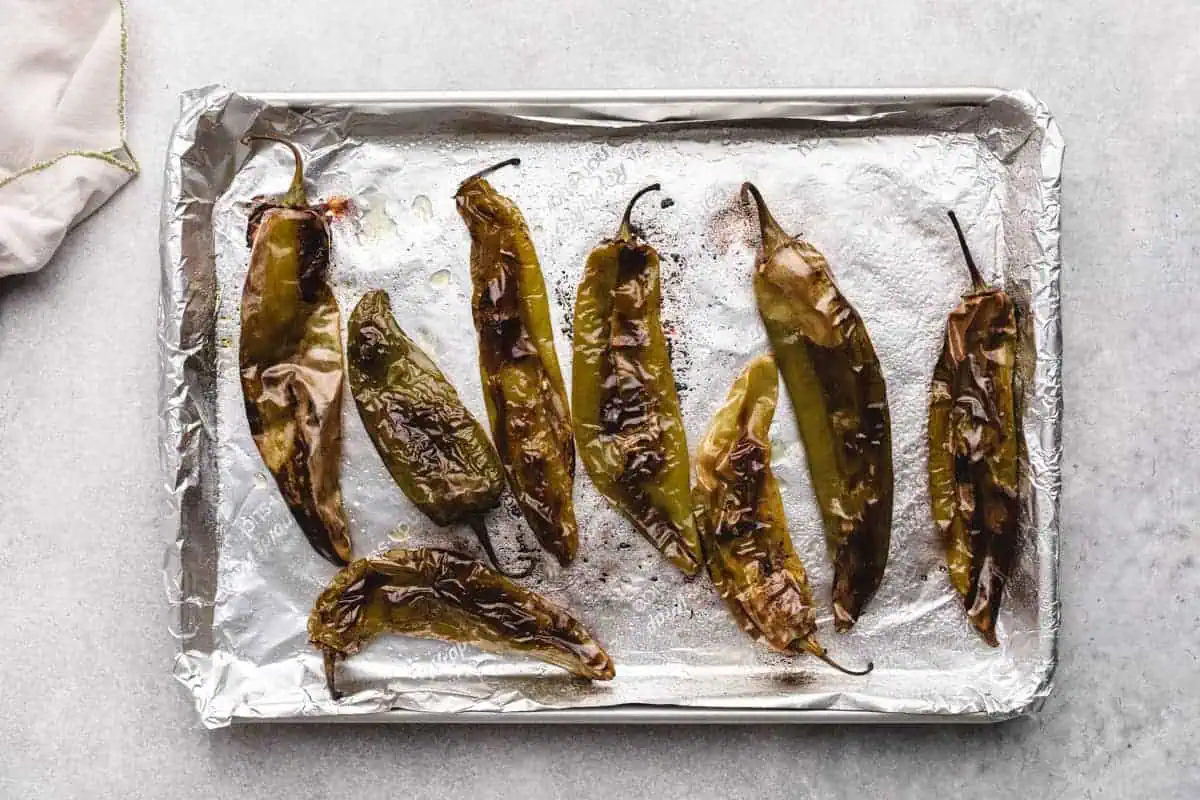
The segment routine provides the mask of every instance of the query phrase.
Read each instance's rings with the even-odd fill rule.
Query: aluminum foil
[[[662,706],[655,719],[771,719],[998,720],[1038,709],[1051,688],[1058,624],[1057,576],[1061,398],[1059,186],[1063,141],[1046,109],[1026,93],[995,90],[513,96],[255,97],[211,87],[188,94],[168,154],[161,246],[162,447],[174,512],[165,574],[178,653],[173,674],[190,690],[203,723],[214,728],[238,719],[323,717],[421,719],[445,712],[505,712],[453,716],[457,720],[637,719],[631,704]],[[574,290],[589,250],[612,233],[633,190],[657,180],[671,202],[640,204],[634,219],[663,256],[666,319],[689,441],[696,444],[743,364],[768,347],[751,296],[756,217],[737,200],[742,180],[756,181],[781,224],[818,246],[872,334],[889,387],[895,468],[895,517],[889,565],[881,588],[852,633],[834,634],[829,611],[831,568],[790,405],[783,399],[774,427],[774,459],[794,540],[822,605],[821,637],[833,656],[848,665],[877,664],[869,677],[846,677],[809,658],[783,658],[752,642],[738,629],[706,579],[687,582],[599,497],[581,467],[576,488],[582,555],[569,570],[545,556],[527,585],[575,611],[618,664],[616,681],[586,685],[543,663],[484,654],[470,647],[385,636],[340,667],[339,683],[349,696],[336,705],[325,692],[320,655],[307,643],[306,620],[313,601],[336,571],[311,550],[268,476],[247,428],[237,371],[239,303],[248,257],[245,229],[252,197],[283,193],[292,169],[285,149],[238,144],[246,132],[282,134],[302,144],[310,197],[352,197],[356,213],[334,226],[332,279],[345,322],[358,298],[370,288],[388,289],[399,324],[435,358],[475,415],[485,419],[469,305],[468,238],[451,198],[460,179],[482,166],[519,154],[523,165],[497,174],[492,183],[520,205],[529,221],[552,298],[560,360],[568,371]],[[986,277],[1014,295],[1023,321],[1020,366],[1025,450],[1021,562],[1004,601],[998,650],[985,646],[970,628],[947,578],[930,515],[926,473],[927,394],[946,319],[969,281],[945,210],[956,210]],[[342,483],[357,554],[425,543],[479,552],[468,530],[435,528],[400,494],[373,448],[347,391]],[[489,518],[503,561],[536,544],[510,501]]]

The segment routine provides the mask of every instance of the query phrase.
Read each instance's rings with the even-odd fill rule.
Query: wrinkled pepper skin
[[[313,548],[332,563],[343,566],[353,557],[339,482],[343,364],[339,308],[327,280],[330,242],[325,206],[309,206],[304,189],[300,154],[294,146],[284,141],[297,160],[292,185],[281,203],[262,203],[251,213],[247,239],[252,250],[242,298],[239,364],[247,418],[255,442],[286,503]]]
[[[753,278],[757,305],[794,409],[818,503],[822,513],[828,548],[834,565],[833,608],[836,629],[844,631],[852,627],[882,581],[889,553],[893,504],[893,478],[890,421],[885,382],[877,355],[862,320],[837,288],[825,258],[809,242],[787,235],[770,213],[756,187],[744,183],[742,196],[756,204],[762,237]]]
[[[752,637],[783,653],[809,652],[845,673],[858,674],[833,663],[816,639],[816,615],[806,571],[791,542],[778,484],[771,469],[770,428],[778,401],[778,373],[774,358],[765,354],[754,359],[735,382],[724,405],[718,410],[696,454],[695,505],[710,577],[740,626]]]
[[[611,680],[616,672],[611,658],[573,615],[542,597],[522,587],[478,561],[450,551],[434,549],[392,549],[378,556],[357,560],[340,572],[318,598],[307,624],[311,643],[324,652],[327,686],[336,700],[335,675],[336,660],[357,654],[370,640],[387,633],[471,644],[493,653],[527,655],[558,666],[586,679]]]
[[[575,450],[569,406],[556,352],[545,284],[527,225],[517,205],[494,190],[484,176],[503,166],[519,164],[519,159],[511,159],[464,180],[456,194],[457,208],[470,233],[473,319],[478,333],[481,380],[492,433],[513,494],[540,544],[566,566],[578,550],[578,532],[572,497],[575,472]]]
[[[929,407],[929,477],[934,521],[946,548],[950,582],[962,597],[970,621],[989,645],[997,647],[996,624],[1005,584],[1014,567],[1018,530],[1018,433],[1015,406],[1014,373],[1018,334],[1014,304],[1003,290],[986,285],[977,269],[954,213],[950,214],[974,285],[948,317],[942,352],[934,370]]]
[[[371,291],[362,297],[351,315],[348,328],[348,369],[352,393],[366,430],[397,485],[422,512],[438,525],[469,524],[476,532],[494,567],[497,562],[482,516],[499,505],[504,486],[503,467],[481,424],[466,410],[455,389],[430,357],[405,334],[394,318],[386,291]]]
[[[581,458],[598,490],[635,525],[638,531],[689,577],[700,570],[701,554],[692,508],[687,444],[660,315],[662,297],[659,258],[654,248],[635,237],[630,228],[630,211],[639,197],[660,187],[656,184],[639,191],[630,202],[617,235],[599,245],[589,256],[578,290],[573,325],[572,411]]]

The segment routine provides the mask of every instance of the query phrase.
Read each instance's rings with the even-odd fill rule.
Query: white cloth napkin
[[[4,46],[0,50],[0,276],[35,271],[48,262],[69,230],[103,204],[138,171],[137,163],[125,144],[124,101],[125,36],[123,3],[119,0],[0,0],[0,25]]]

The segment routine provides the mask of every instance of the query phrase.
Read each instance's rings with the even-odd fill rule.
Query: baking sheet
[[[238,719],[434,719],[523,721],[672,719],[677,720],[997,720],[1036,710],[1050,690],[1058,622],[1056,583],[1061,408],[1058,219],[1062,138],[1045,108],[1026,93],[1000,90],[546,95],[250,96],[215,87],[188,94],[169,151],[162,233],[162,445],[174,510],[166,570],[173,632],[181,641],[174,674],[190,690],[203,723],[214,728]],[[468,647],[393,637],[381,639],[338,668],[348,697],[335,705],[325,692],[319,654],[307,644],[305,624],[312,601],[336,571],[311,550],[283,503],[248,434],[237,373],[238,310],[248,255],[244,227],[253,196],[283,193],[292,170],[285,149],[237,144],[246,132],[286,134],[304,148],[310,197],[352,197],[357,213],[334,226],[332,281],[345,320],[364,291],[386,288],[401,326],[434,357],[477,417],[484,418],[469,305],[468,238],[452,202],[458,181],[482,166],[519,154],[523,165],[496,174],[493,184],[523,207],[550,290],[560,359],[569,385],[571,316],[575,288],[589,249],[613,232],[632,191],[657,180],[672,203],[641,203],[634,219],[664,258],[664,308],[688,438],[694,448],[741,366],[767,346],[751,296],[756,219],[736,198],[742,180],[754,180],[784,227],[804,235],[827,256],[840,286],[869,326],[888,383],[895,467],[895,512],[890,562],[882,586],[852,633],[834,634],[828,609],[831,569],[786,392],[773,428],[775,461],[793,538],[821,603],[821,639],[843,664],[876,663],[865,679],[841,675],[812,659],[787,659],[754,644],[738,629],[706,580],[687,582],[599,497],[581,467],[575,493],[581,531],[580,559],[567,570],[545,557],[526,584],[575,611],[617,661],[617,680],[585,685],[542,663],[486,655]],[[933,531],[925,474],[927,393],[947,314],[968,282],[945,210],[957,211],[985,276],[1011,292],[1022,314],[1021,391],[1024,436],[1022,554],[1000,620],[1002,648],[988,649],[967,626]],[[424,543],[478,552],[470,531],[433,527],[399,492],[376,455],[347,392],[342,483],[357,554]],[[503,560],[536,544],[510,501],[488,519]]]

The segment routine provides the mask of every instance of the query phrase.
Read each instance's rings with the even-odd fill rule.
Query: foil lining
[[[748,719],[767,710],[804,710],[788,719],[999,720],[1037,710],[1049,692],[1056,659],[1061,405],[1059,201],[1063,138],[1045,107],[1024,92],[727,93],[601,97],[253,97],[216,87],[188,93],[168,151],[161,237],[161,445],[172,509],[165,573],[172,633],[181,643],[173,673],[190,691],[203,724],[217,728],[237,719],[423,719],[446,712],[594,711],[571,719],[617,719],[634,704],[662,707],[657,719]],[[587,686],[544,664],[489,655],[468,647],[394,637],[380,639],[340,667],[341,703],[331,701],[305,628],[312,602],[336,571],[311,550],[267,474],[247,428],[237,373],[238,311],[248,257],[245,228],[252,197],[283,193],[292,170],[285,150],[238,143],[247,132],[284,134],[303,146],[310,197],[352,197],[357,213],[334,226],[332,282],[346,321],[359,296],[372,288],[388,289],[399,322],[440,364],[472,412],[485,419],[469,305],[468,238],[451,199],[458,182],[473,170],[516,154],[523,165],[496,175],[493,184],[520,205],[529,221],[550,291],[559,353],[570,386],[570,321],[577,282],[589,249],[612,233],[633,190],[657,180],[672,203],[641,203],[635,220],[663,257],[665,311],[689,443],[695,446],[742,365],[768,347],[756,314],[750,278],[756,240],[755,216],[737,200],[742,180],[755,180],[782,225],[820,248],[872,334],[888,384],[895,464],[895,519],[888,570],[878,593],[851,634],[834,634],[829,609],[831,570],[801,448],[785,393],[773,428],[775,460],[792,534],[822,606],[820,636],[834,657],[847,664],[876,663],[865,679],[840,675],[811,658],[784,659],[753,643],[738,629],[706,579],[687,582],[599,497],[581,466],[575,492],[581,528],[580,559],[566,571],[546,556],[526,584],[576,612],[616,660],[617,680]],[[955,209],[986,277],[1012,293],[1021,314],[1020,385],[1024,433],[1022,555],[1000,619],[1001,648],[990,649],[970,630],[946,574],[930,515],[925,467],[927,394],[947,315],[969,282],[945,210]],[[357,554],[429,543],[479,553],[469,530],[435,528],[402,496],[371,446],[347,389],[342,483]],[[537,545],[510,502],[489,518],[503,560]],[[503,713],[498,718],[527,721],[556,715]]]

